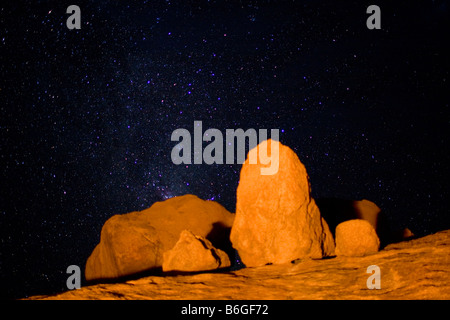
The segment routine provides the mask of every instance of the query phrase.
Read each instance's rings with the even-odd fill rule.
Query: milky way
[[[157,201],[188,193],[217,201],[233,212],[241,165],[174,165],[170,157],[174,144],[169,137],[176,128],[185,128],[193,133],[194,120],[202,121],[204,128],[280,129],[280,142],[294,149],[310,174],[313,196],[372,200],[387,212],[393,225],[412,228],[419,236],[450,227],[448,216],[448,140],[449,134],[448,99],[444,98],[449,79],[449,51],[447,35],[442,32],[448,25],[448,4],[444,1],[435,1],[419,6],[404,2],[393,6],[379,2],[382,10],[382,30],[367,30],[365,5],[357,1],[345,3],[301,1],[276,5],[271,1],[183,1],[181,5],[168,1],[119,2],[115,1],[78,2],[82,21],[80,30],[67,30],[66,3],[34,0],[28,5],[9,4],[1,9],[1,102],[0,111],[1,153],[1,275],[2,295],[17,297],[65,290],[66,268],[73,263],[82,267],[98,241],[102,225],[111,215],[145,209]]]

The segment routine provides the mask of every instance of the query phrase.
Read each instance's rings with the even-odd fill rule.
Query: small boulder
[[[220,268],[225,268],[230,267],[231,264],[228,255],[222,250],[214,248],[210,241],[203,237],[194,235],[190,230],[183,230],[177,243],[171,250],[167,251],[163,254],[163,262],[162,269],[164,272],[171,271],[194,272],[214,270]]]
[[[379,251],[380,242],[376,232],[372,224],[365,220],[359,219],[353,219],[341,223],[337,226],[335,235],[336,243],[336,249],[335,251],[336,255],[347,256],[363,256],[375,253]]]
[[[261,143],[255,148],[249,151],[247,158],[241,169],[239,184],[237,190],[236,217],[231,231],[230,238],[234,248],[238,250],[239,256],[247,267],[259,266],[271,263],[280,264],[307,257],[316,258],[332,255],[334,251],[334,239],[314,200],[311,196],[309,178],[304,165],[300,161],[294,151],[277,141],[269,139]],[[280,163],[267,163],[259,158],[261,153],[260,147],[264,153],[278,152],[278,157],[272,155],[272,160]],[[262,169],[273,165],[279,169],[276,173],[267,175],[262,174]],[[255,164],[250,163],[249,159],[257,159]]]

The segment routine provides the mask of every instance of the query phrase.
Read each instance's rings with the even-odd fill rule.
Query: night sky
[[[386,212],[393,227],[408,227],[419,236],[450,228],[448,212],[449,186],[448,180],[450,116],[449,107],[449,1],[374,1],[216,1],[30,1],[27,5],[11,0],[0,8],[0,50],[1,54],[0,111],[0,297],[15,298],[66,291],[66,267],[75,263],[84,271],[85,262],[99,240],[102,224],[113,215],[147,208],[157,201],[188,193],[217,201],[234,213],[240,165],[174,165],[170,156],[175,143],[169,138],[176,128],[185,128],[193,133],[194,120],[203,121],[203,129],[280,129],[280,142],[294,149],[310,175],[313,196],[372,200]],[[68,30],[66,9],[71,3],[81,7],[81,30]],[[381,30],[368,30],[366,9],[372,3],[381,7]]]

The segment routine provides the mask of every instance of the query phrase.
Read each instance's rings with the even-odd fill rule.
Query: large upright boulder
[[[268,139],[249,152],[246,160],[242,167],[237,192],[236,217],[231,232],[230,238],[234,248],[238,250],[239,255],[246,266],[259,266],[271,263],[276,264],[289,262],[296,259],[309,257],[314,258],[320,258],[334,254],[334,242],[333,237],[314,200],[311,196],[309,178],[305,168],[295,153],[288,147],[276,141]],[[278,164],[264,164],[265,161],[260,161],[260,147],[264,153],[266,149],[273,162],[279,160]],[[261,168],[272,167],[278,168],[277,172],[271,175],[263,175]],[[271,150],[277,150],[270,144],[278,144],[278,156],[270,155]],[[256,164],[252,164],[248,161],[256,156],[258,160]]]
[[[216,202],[202,200],[193,195],[184,195],[153,204],[150,208],[142,211],[113,216],[105,222],[101,232],[100,242],[95,248],[86,263],[85,276],[87,280],[113,279],[153,269],[161,269],[163,261],[163,253],[173,248],[177,242],[182,231],[186,229],[191,230],[194,234],[206,238],[217,248],[230,252],[231,246],[229,239],[229,234],[234,218],[234,214],[230,213],[222,206]]]

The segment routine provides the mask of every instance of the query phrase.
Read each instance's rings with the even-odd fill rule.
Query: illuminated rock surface
[[[245,162],[242,167],[237,192],[236,217],[231,232],[231,241],[246,266],[260,266],[270,263],[276,264],[287,263],[295,259],[308,257],[319,258],[334,254],[334,240],[326,222],[322,219],[318,208],[311,196],[309,178],[305,168],[295,153],[288,147],[274,140],[266,140],[250,151]],[[252,153],[256,153],[260,147],[264,149],[271,143],[278,144],[279,158],[278,172],[271,175],[261,175],[261,169],[271,166],[272,164],[263,165],[259,159],[257,164],[249,164]]]
[[[217,202],[202,200],[193,195],[186,195],[155,203],[149,208],[140,212],[133,212],[121,215],[116,215],[107,220],[102,229],[100,242],[93,251],[86,264],[85,274],[86,280],[103,279],[113,279],[157,268],[161,268],[163,260],[163,253],[173,248],[178,240],[181,232],[187,228],[197,235],[204,237],[211,241],[215,247],[226,250],[231,248],[229,240],[229,232],[235,216],[229,212]]]
[[[450,299],[450,229],[426,237],[389,245],[384,249],[373,255],[361,257],[338,257],[318,260],[306,259],[299,262],[242,269],[237,271],[221,273],[204,273],[192,275],[164,276],[151,276],[123,283],[94,285],[52,296],[35,296],[30,299],[256,299],[411,299]],[[368,290],[366,283],[369,276],[366,272],[369,265],[378,265],[381,271],[381,289]]]
[[[225,268],[230,267],[230,261],[228,255],[223,251],[212,246],[211,242],[203,237],[197,236],[185,229],[180,235],[180,238],[176,244],[175,247],[168,251],[164,252],[162,269],[164,272],[169,271],[181,271],[190,272],[214,270],[220,268]]]
[[[353,219],[339,224],[336,229],[335,237],[336,243],[335,255],[352,256],[362,256],[375,253],[379,250],[380,242],[373,226],[368,221],[359,219]]]

